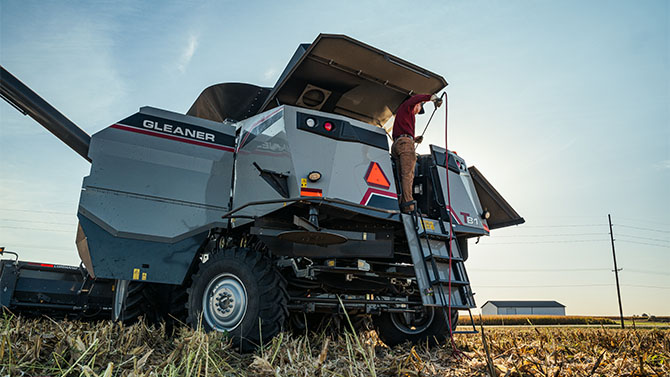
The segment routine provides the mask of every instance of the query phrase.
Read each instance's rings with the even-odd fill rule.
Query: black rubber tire
[[[187,308],[188,314],[187,323],[196,329],[200,323],[205,331],[219,331],[226,332],[231,338],[234,346],[245,352],[255,350],[261,343],[261,333],[263,345],[281,330],[288,315],[287,305],[288,301],[288,294],[286,290],[286,282],[268,258],[258,252],[245,248],[232,248],[219,251],[210,255],[206,263],[201,263],[197,273],[193,275],[191,287],[187,289],[188,295]],[[242,283],[246,292],[246,311],[236,327],[229,331],[217,329],[215,324],[209,322],[203,314],[203,299],[209,284],[223,273],[231,275]]]
[[[131,281],[127,287],[128,292],[119,319],[122,323],[129,324],[135,323],[141,316],[147,323],[156,324],[161,320],[160,308],[160,304],[157,298],[156,291],[151,283]]]
[[[409,341],[414,344],[427,342],[432,345],[444,342],[449,337],[450,333],[446,316],[446,311],[441,308],[425,307],[427,316],[431,310],[433,313],[432,320],[424,323],[425,328],[421,331],[413,332],[409,333],[398,327],[400,313],[383,313],[377,317],[373,317],[373,321],[379,337],[384,343],[390,347]],[[458,321],[458,310],[452,310],[452,327],[455,331]],[[392,316],[396,316],[395,321]]]

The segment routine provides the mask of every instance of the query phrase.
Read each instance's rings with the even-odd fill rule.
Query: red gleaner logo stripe
[[[146,135],[154,136],[167,139],[210,148],[217,149],[230,152],[234,152],[234,149],[231,147],[224,146],[217,144],[200,141],[178,136],[166,134],[146,129],[137,128],[117,123],[118,124],[111,125],[110,128],[134,132]]]
[[[367,184],[371,186],[387,189],[390,187],[390,182],[386,176],[378,163],[373,161],[370,164],[364,178]]]
[[[318,197],[322,197],[322,191],[321,189],[307,188],[301,188],[300,190],[300,194],[301,196]]]
[[[363,198],[359,204],[366,205],[367,205],[372,197],[372,196],[377,195],[397,200],[397,194],[390,192],[384,191],[377,189],[373,188],[369,188],[366,192]]]

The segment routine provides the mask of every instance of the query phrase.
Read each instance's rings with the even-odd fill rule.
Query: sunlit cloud
[[[277,68],[273,67],[271,67],[264,72],[263,76],[264,82],[269,82],[275,78],[278,71]]]
[[[654,164],[654,168],[658,170],[670,170],[670,160],[662,160]]]
[[[181,55],[178,66],[178,70],[183,73],[186,69],[192,58],[197,48],[198,44],[198,36],[193,34],[189,36],[188,42]]]

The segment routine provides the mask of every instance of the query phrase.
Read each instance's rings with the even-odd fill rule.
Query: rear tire
[[[282,329],[288,313],[287,308],[288,296],[285,282],[269,259],[259,253],[246,248],[231,248],[212,253],[206,263],[201,263],[189,289],[187,306],[188,312],[187,323],[195,328],[201,324],[205,331],[217,331],[227,333],[232,339],[234,346],[239,346],[242,351],[251,351],[261,344],[261,336],[264,343],[268,341]]]
[[[390,347],[409,341],[416,344],[427,341],[432,345],[442,342],[448,338],[450,333],[446,311],[436,307],[424,307],[422,314],[410,315],[407,316],[402,313],[383,313],[378,317],[374,319],[376,329],[378,334],[382,341]],[[456,328],[458,321],[458,310],[452,310],[452,330]]]

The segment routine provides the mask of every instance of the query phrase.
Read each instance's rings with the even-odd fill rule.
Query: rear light
[[[308,178],[311,182],[317,182],[321,177],[321,173],[317,171],[313,171],[309,173]]]
[[[333,123],[332,123],[328,121],[324,123],[324,129],[327,131],[331,131],[335,128],[334,127]]]

